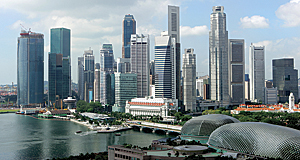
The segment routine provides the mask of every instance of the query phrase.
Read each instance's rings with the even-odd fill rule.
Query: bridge
[[[156,123],[140,121],[142,122],[138,123],[135,121],[131,122],[130,120],[127,124],[134,128],[138,127],[140,130],[141,131],[149,132],[149,129],[153,133],[163,132],[168,135],[169,134],[171,133],[176,134],[180,134],[182,126],[173,125],[165,124]]]

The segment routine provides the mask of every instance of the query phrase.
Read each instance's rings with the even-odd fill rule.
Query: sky
[[[96,62],[100,63],[100,57],[99,52],[103,43],[109,43],[113,44],[114,58],[121,57],[121,50],[122,20],[126,14],[132,14],[137,22],[137,34],[149,34],[150,38],[150,58],[154,60],[154,36],[160,36],[161,31],[167,31],[167,17],[168,5],[175,5],[180,7],[181,54],[183,54],[185,48],[194,48],[197,60],[197,76],[208,75],[209,39],[208,35],[210,28],[210,16],[213,6],[224,6],[224,11],[226,15],[227,30],[229,39],[245,39],[245,46],[246,74],[248,71],[249,47],[251,43],[258,45],[264,45],[266,49],[265,54],[265,79],[272,79],[272,58],[294,57],[295,68],[300,69],[300,0],[277,0],[267,1],[255,0],[247,1],[225,0],[128,0],[89,0],[85,1],[79,0],[48,0],[44,1],[36,0],[0,0],[0,84],[6,84],[17,83],[17,39],[21,30],[21,23],[26,29],[31,28],[31,31],[44,34],[44,73],[45,81],[48,81],[48,53],[50,50],[49,44],[50,38],[49,34],[51,28],[65,27],[71,29],[71,67],[72,81],[77,83],[77,60],[90,46],[94,53]]]

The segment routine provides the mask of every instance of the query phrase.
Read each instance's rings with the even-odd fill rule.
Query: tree
[[[173,115],[175,116],[177,120],[180,120],[183,114],[180,112],[178,112]]]
[[[179,156],[179,152],[177,150],[175,154],[176,156],[177,158]]]
[[[168,153],[168,157],[171,157],[171,153],[169,151]]]

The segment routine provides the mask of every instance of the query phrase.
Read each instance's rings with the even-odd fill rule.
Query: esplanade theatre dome
[[[240,123],[234,123],[225,125],[220,127],[213,132],[209,138],[208,144],[214,148],[234,151],[242,153],[254,155],[263,157],[276,158],[280,158],[288,160],[300,159],[300,131],[291,128],[259,122],[242,122]]]
[[[181,130],[181,139],[186,140],[190,140],[200,141],[200,143],[207,143],[207,141],[212,132],[219,127],[226,124],[232,123],[236,123],[240,122],[240,121],[232,117],[226,115],[218,114],[211,114],[209,115],[205,115],[194,118],[191,119],[184,124]]]

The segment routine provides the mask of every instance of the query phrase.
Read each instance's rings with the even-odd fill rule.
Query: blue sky
[[[197,59],[197,71],[199,76],[208,74],[208,33],[210,29],[210,15],[212,11],[212,6],[220,5],[224,6],[227,17],[227,30],[231,39],[245,39],[246,74],[248,71],[248,55],[250,43],[266,46],[265,60],[266,68],[266,79],[272,79],[271,62],[273,58],[291,57],[295,58],[295,68],[300,69],[300,30],[300,0],[279,0],[265,1],[257,0],[247,1],[225,0],[158,0],[127,1],[119,0],[108,1],[90,0],[86,1],[76,0],[57,0],[47,1],[29,0],[25,1],[17,0],[0,0],[0,67],[1,69],[0,84],[9,84],[12,82],[17,83],[17,38],[20,32],[20,23],[35,32],[43,33],[45,36],[45,50],[44,54],[45,68],[45,80],[48,79],[47,65],[48,67],[49,37],[50,28],[57,27],[65,27],[71,29],[71,50],[72,80],[77,83],[77,58],[82,55],[84,51],[91,47],[94,52],[96,62],[100,62],[99,55],[100,45],[104,43],[112,43],[114,51],[115,59],[121,56],[121,46],[122,20],[125,14],[133,14],[137,22],[137,34],[150,34],[150,57],[154,60],[154,37],[159,36],[161,31],[167,30],[167,5],[176,5],[180,7],[181,43],[181,53],[186,48],[194,48]]]

